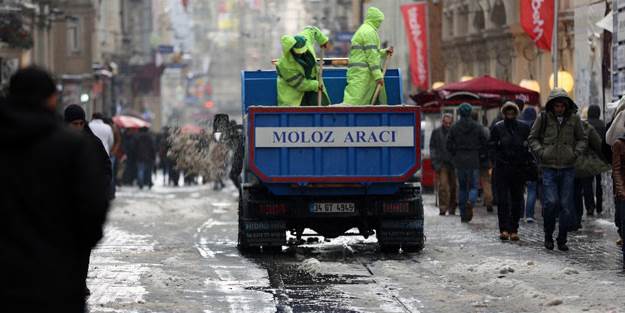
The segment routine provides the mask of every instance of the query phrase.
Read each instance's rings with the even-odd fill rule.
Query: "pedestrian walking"
[[[625,164],[625,134],[617,139],[612,146],[612,167],[613,189],[615,200],[615,222],[619,236],[620,237],[616,244],[622,247],[624,260],[623,266],[625,269],[625,245],[623,245],[623,240],[625,237]]]
[[[106,151],[109,156],[114,143],[114,135],[112,127],[104,122],[104,114],[97,112],[92,115],[92,119],[89,123],[89,128],[93,133],[97,137],[100,139]]]
[[[539,192],[540,184],[541,181],[538,174],[536,177],[529,177],[526,183],[526,190],[527,194],[525,204],[525,219],[526,223],[535,223],[535,207]],[[537,116],[536,109],[532,107],[526,107],[522,112],[520,120],[528,125],[531,129],[535,121]],[[531,157],[533,162],[534,157],[533,155],[529,157]]]
[[[602,140],[595,128],[585,121],[582,121],[585,134],[587,138],[587,145],[584,153],[578,156],[575,165],[575,191],[576,229],[582,228],[581,223],[585,206],[588,216],[592,216],[596,207],[594,190],[593,189],[593,180],[602,173],[607,171],[611,168],[608,163],[602,158]]]
[[[84,135],[88,140],[97,157],[97,162],[91,165],[101,168],[105,174],[104,189],[106,192],[108,198],[111,199],[111,197],[112,169],[110,159],[103,143],[93,132],[87,123],[86,119],[85,112],[81,106],[73,104],[65,108],[64,115],[64,119],[69,128]],[[87,250],[82,256],[82,260],[79,265],[78,269],[81,273],[83,277],[84,291],[85,296],[90,296],[90,291],[87,286],[86,281],[88,273],[90,258],[91,254],[91,250]]]
[[[288,35],[282,36],[281,41],[283,55],[276,62],[278,106],[317,106],[318,91],[322,92],[322,105],[329,105],[330,101],[326,91],[324,89],[323,82],[318,75],[320,69],[315,51],[314,44],[317,43],[323,49],[328,49],[329,39],[316,27],[312,26],[308,26],[297,35],[293,36]]]
[[[115,195],[118,182],[117,176],[119,171],[119,167],[120,163],[124,156],[122,145],[122,137],[121,132],[118,126],[114,124],[113,120],[109,117],[105,117],[104,120],[105,123],[110,126],[113,131],[113,144],[110,151],[110,156],[112,171],[112,181],[111,190],[112,194],[111,197],[115,199]]]
[[[601,115],[601,108],[597,105],[591,105],[588,109],[588,122],[596,131],[600,137],[602,141],[602,146],[601,155],[605,161],[609,161],[604,154],[603,146],[603,142],[605,141],[606,130],[606,126],[604,122],[600,119]],[[595,207],[595,211],[598,215],[602,214],[603,210],[603,196],[602,175],[601,174],[594,176],[595,192],[594,197]]]
[[[523,193],[526,179],[527,165],[531,157],[528,145],[530,126],[516,119],[519,115],[519,107],[513,102],[507,102],[500,108],[505,120],[496,123],[491,130],[490,138],[488,142],[490,158],[494,164],[494,171],[497,176],[497,187],[496,192],[498,196],[498,217],[501,240],[507,240],[518,241],[519,221],[523,213]]]
[[[477,193],[479,182],[479,178],[480,160],[486,157],[487,149],[485,135],[482,126],[475,122],[471,117],[472,106],[467,103],[462,103],[458,109],[460,120],[455,123],[450,129],[447,143],[447,148],[451,155],[457,176],[459,189],[459,205],[461,218],[461,222],[469,222],[473,217],[473,211],[477,198]]]
[[[102,166],[94,166],[98,161],[98,157],[88,138],[67,129],[56,114],[57,98],[56,83],[45,70],[35,67],[18,70],[10,79],[8,97],[0,102],[0,141],[3,147],[0,156],[0,209],[2,216],[0,220],[0,276],[2,280],[0,291],[3,312],[85,312],[85,270],[84,258],[102,237],[102,230],[108,207],[107,177]]]
[[[393,53],[393,48],[381,49],[378,31],[380,26],[384,20],[384,14],[377,7],[369,7],[364,22],[358,29],[352,38],[349,59],[347,75],[347,85],[344,91],[343,103],[354,105],[371,105],[377,84],[381,87],[376,104],[386,104],[386,92],[384,86],[384,79],[382,71],[382,59],[392,55]]]
[[[538,157],[543,174],[542,176],[544,192],[543,215],[544,219],[545,247],[550,250],[554,249],[553,235],[557,217],[559,222],[559,230],[557,239],[558,249],[562,251],[568,251],[567,240],[567,233],[575,227],[574,196],[575,163],[577,156],[583,154],[587,144],[587,138],[580,118],[577,114],[577,106],[563,89],[556,88],[551,92],[546,105],[546,112],[540,115],[532,127],[529,139],[531,149]]]
[[[139,188],[142,189],[146,185],[150,190],[153,186],[152,179],[152,172],[156,155],[156,150],[154,141],[147,127],[140,128],[140,130],[136,138],[136,147],[137,169],[137,180]]]
[[[493,172],[493,168],[490,161],[487,157],[482,157],[480,160],[480,183],[482,194],[483,204],[486,208],[486,212],[493,212],[494,191],[492,183],[492,179],[491,174]],[[488,142],[490,135],[490,129],[482,124],[482,129],[484,133],[484,136]],[[471,114],[473,120],[480,124],[478,113],[475,109]]]
[[[447,214],[454,216],[457,204],[457,194],[455,169],[453,165],[453,160],[451,155],[447,149],[447,141],[454,117],[450,114],[444,114],[441,121],[441,126],[435,129],[432,133],[430,140],[430,157],[432,161],[432,166],[435,171],[438,197],[439,214],[443,216]]]

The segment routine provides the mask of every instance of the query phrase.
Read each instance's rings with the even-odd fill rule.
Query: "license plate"
[[[355,213],[355,203],[312,203],[311,208],[311,213]]]

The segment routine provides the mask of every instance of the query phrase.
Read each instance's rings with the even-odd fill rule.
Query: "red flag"
[[[540,48],[549,51],[551,51],[552,42],[554,10],[554,0],[520,0],[520,14],[521,24],[524,30],[537,45]]]
[[[429,69],[428,40],[427,9],[427,2],[421,2],[417,3],[407,4],[401,6],[410,52],[410,66],[411,78],[413,85],[422,90],[428,90],[430,87]]]

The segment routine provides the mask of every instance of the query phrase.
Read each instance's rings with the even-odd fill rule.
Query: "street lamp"
[[[540,93],[540,85],[538,81],[531,79],[524,79],[520,81],[519,85],[524,88],[532,90],[536,92]]]
[[[567,71],[563,70],[559,70],[557,76],[558,74],[558,87],[559,87],[563,88],[566,92],[570,94],[573,89],[574,85],[574,79],[572,75]],[[550,89],[554,90],[554,76],[552,73],[549,80],[549,85]]]
[[[432,89],[438,89],[444,86],[444,82],[439,81],[432,83]]]
[[[82,95],[81,93],[80,100],[83,104],[84,103],[88,102],[90,98],[88,94],[87,93],[83,93]]]

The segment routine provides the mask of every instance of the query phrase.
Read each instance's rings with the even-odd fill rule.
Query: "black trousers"
[[[600,174],[596,176],[595,177],[595,199],[596,197],[595,209],[597,213],[601,213],[603,210],[602,204],[603,200],[602,179],[602,175]]]
[[[577,220],[578,225],[579,223],[580,225],[583,217],[584,206],[588,214],[593,214],[595,209],[595,193],[593,189],[593,182],[595,178],[593,175],[593,177],[579,178],[575,178],[574,185],[574,197]]]
[[[517,168],[508,166],[497,166],[495,169],[496,182],[497,182],[496,188],[498,200],[497,208],[500,232],[506,231],[512,233],[518,233],[519,221],[523,214],[524,204],[523,193],[524,195],[525,180],[521,178]]]

